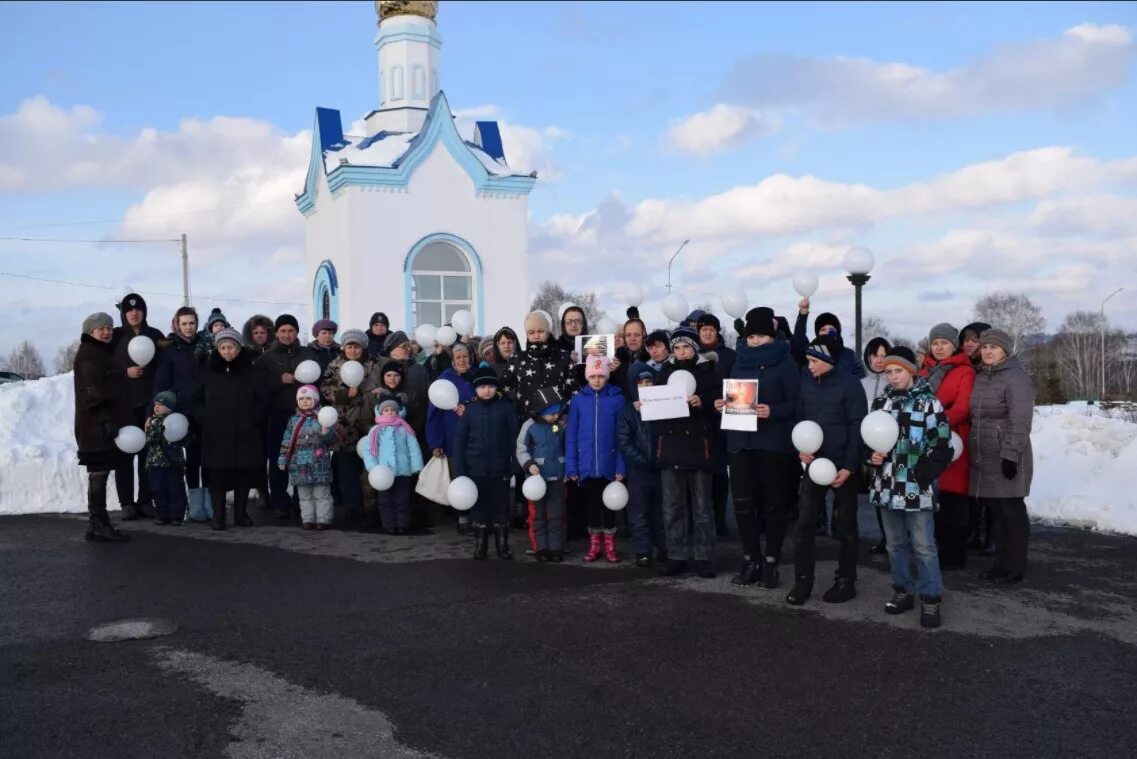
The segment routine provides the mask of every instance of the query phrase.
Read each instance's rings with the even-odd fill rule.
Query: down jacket
[[[943,492],[966,495],[969,488],[969,459],[968,450],[971,424],[970,417],[970,404],[975,378],[975,372],[968,357],[959,352],[938,363],[929,353],[926,357],[919,376],[928,378],[929,384],[944,409],[951,432],[958,434],[964,445],[964,453],[944,471],[939,480],[939,487]]]
[[[550,425],[542,419],[529,419],[521,427],[517,440],[516,457],[526,477],[530,475],[529,470],[530,465],[535,464],[539,467],[541,477],[547,480],[562,480],[565,475],[565,426],[562,420]]]
[[[348,360],[342,353],[327,366],[319,385],[323,406],[334,406],[339,416],[335,428],[338,437],[337,450],[352,453],[359,440],[368,433],[372,425],[377,397],[374,392],[381,382],[378,363],[372,358],[364,355],[360,362],[365,372],[364,378],[354,398],[349,396],[350,388],[340,380],[340,369]]]
[[[365,468],[369,471],[377,465],[384,465],[391,469],[397,477],[410,477],[423,469],[423,455],[412,430],[403,424],[375,425],[368,434],[375,432],[378,451],[373,455],[368,444],[363,457]]]
[[[936,511],[939,505],[934,483],[951,461],[950,428],[942,406],[923,377],[917,377],[912,387],[902,390],[892,388],[874,400],[873,409],[887,411],[897,420],[899,428],[898,440],[882,465],[868,467],[871,476],[869,499],[872,505],[882,509],[912,511]],[[866,459],[873,453],[865,448]]]
[[[790,356],[790,344],[785,341],[776,341],[763,346],[751,347],[740,341],[730,379],[758,379],[758,404],[770,405],[770,418],[758,420],[757,432],[725,431],[728,452],[733,454],[743,450],[758,450],[776,453],[792,454],[794,450],[791,440],[791,434],[801,387],[799,368]]]
[[[580,390],[569,410],[565,444],[566,477],[577,477],[582,480],[595,478],[611,480],[617,475],[624,476],[626,472],[625,462],[617,446],[616,435],[617,418],[626,401],[620,391],[615,385],[607,384],[598,391],[587,385]]]
[[[322,430],[314,410],[306,413],[297,413],[292,416],[282,436],[280,452],[278,463],[286,466],[291,484],[295,486],[305,486],[328,485],[332,482],[331,446],[335,441],[334,429]],[[289,453],[290,442],[298,425],[300,429],[295,445]]]
[[[656,375],[655,382],[657,386],[667,384],[671,374],[681,369],[690,371],[696,380],[696,394],[701,400],[701,408],[690,408],[690,417],[661,420],[651,422],[657,467],[676,469],[714,471],[711,436],[719,433],[711,417],[715,414],[713,402],[721,394],[721,382],[714,370],[714,364],[700,357],[697,361],[678,362],[672,358]]]
[[[84,333],[74,360],[75,419],[74,424],[79,463],[95,471],[108,471],[118,462],[120,455],[113,441],[121,427],[133,424],[126,384],[125,370],[116,362],[113,353],[113,344],[101,342]]]
[[[823,432],[822,448],[815,454],[818,458],[829,458],[839,470],[844,469],[856,473],[860,471],[861,461],[861,446],[860,425],[867,412],[865,394],[858,380],[846,372],[839,365],[815,379],[807,368],[802,370],[801,390],[796,417],[798,421],[810,420],[819,424]]]
[[[272,409],[281,412],[292,412],[296,407],[296,392],[303,385],[293,378],[293,382],[285,384],[280,377],[285,374],[294,374],[298,365],[305,360],[316,360],[315,354],[309,349],[296,342],[287,347],[276,341],[259,357],[255,360],[254,366],[262,375],[262,381],[272,399]]]
[[[629,470],[650,470],[655,468],[656,464],[652,442],[651,423],[643,421],[639,411],[633,405],[639,398],[639,387],[630,378],[625,391],[629,401],[620,411],[616,427],[617,446]],[[633,377],[638,376],[640,370],[647,366],[642,362],[637,362],[630,367],[629,374]]]
[[[1034,395],[1032,383],[1018,357],[1011,356],[996,366],[982,366],[975,377],[970,406],[971,421],[970,450],[971,459],[969,495],[980,498],[1003,499],[1023,498],[1029,496],[1033,473],[1033,455],[1030,437],[1033,419]],[[1002,472],[1002,458],[1018,464],[1017,476],[1008,480]]]
[[[505,396],[516,403],[519,424],[539,409],[528,407],[538,390],[556,386],[565,400],[571,398],[578,386],[575,372],[570,355],[551,341],[543,343],[530,343],[524,351],[517,352],[511,356],[501,377],[502,389]]]
[[[516,465],[514,457],[518,427],[517,415],[512,403],[505,399],[495,396],[489,400],[475,399],[467,405],[458,425],[455,449],[450,461],[452,479],[462,476],[473,478],[510,478]]]

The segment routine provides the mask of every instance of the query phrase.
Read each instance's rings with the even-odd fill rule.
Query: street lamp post
[[[667,288],[668,294],[670,294],[672,285],[671,284],[671,267],[673,262],[682,250],[690,241],[689,239],[685,239],[669,260],[668,267],[668,277]]]
[[[859,358],[862,354],[862,288],[872,278],[868,275],[875,263],[874,255],[867,249],[863,247],[853,247],[846,253],[844,261],[845,267],[849,274],[847,278],[855,288],[855,300],[856,354]]]
[[[1107,302],[1125,288],[1119,287],[1102,301],[1101,308],[1101,319],[1100,323],[1101,345],[1101,367],[1099,404],[1104,400],[1106,386],[1105,371],[1106,356],[1105,351],[1105,316],[1104,309]]]

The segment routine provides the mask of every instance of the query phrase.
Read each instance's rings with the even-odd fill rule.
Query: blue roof
[[[474,138],[474,144],[479,147],[489,155],[496,160],[505,162],[504,150],[499,128],[496,121],[479,121],[475,123]]]

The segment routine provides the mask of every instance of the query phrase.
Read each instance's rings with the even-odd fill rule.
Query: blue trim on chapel
[[[334,264],[326,259],[318,265],[313,281],[313,289],[312,293],[313,303],[312,311],[316,320],[323,318],[322,311],[323,296],[326,291],[329,297],[329,312],[328,317],[339,324],[340,300],[338,278]]]
[[[475,324],[473,333],[478,334],[485,322],[484,315],[483,278],[483,269],[479,256],[471,244],[461,237],[448,233],[434,233],[424,237],[412,246],[405,257],[403,266],[404,282],[404,322],[412,331],[416,326],[413,321],[412,284],[412,274],[415,259],[419,252],[428,245],[435,242],[446,242],[457,248],[470,261],[473,278],[473,292]]]

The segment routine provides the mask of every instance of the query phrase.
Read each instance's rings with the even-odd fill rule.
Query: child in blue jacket
[[[591,545],[583,560],[589,562],[597,560],[603,551],[608,562],[614,563],[620,560],[615,547],[616,522],[614,513],[603,504],[603,491],[613,480],[622,481],[626,473],[625,462],[616,445],[616,422],[625,399],[619,389],[607,383],[610,373],[609,361],[606,356],[589,355],[585,363],[585,378],[587,383],[574,398],[570,406],[566,436],[566,476],[580,483],[581,499],[585,505],[586,521]]]
[[[388,533],[394,535],[405,535],[411,532],[411,488],[413,475],[423,469],[422,453],[413,429],[401,416],[402,404],[397,396],[388,395],[378,404],[375,424],[368,433],[368,442],[364,450],[363,459],[366,470],[370,472],[376,466],[385,465],[396,475],[392,486],[384,491],[378,491],[378,504],[381,520]]]
[[[664,520],[660,470],[656,466],[651,441],[650,423],[642,420],[639,409],[639,388],[653,386],[655,374],[646,362],[637,362],[629,369],[628,396],[632,401],[621,409],[617,423],[617,446],[628,467],[627,485],[629,492],[627,520],[636,557],[636,566],[651,567],[653,545],[656,551],[656,561],[662,565],[668,560]]]
[[[536,391],[527,407],[540,409],[523,424],[517,437],[516,456],[525,476],[541,476],[546,482],[546,493],[543,498],[529,502],[529,523],[530,537],[537,561],[563,562],[565,536],[564,485],[565,463],[565,435],[563,398],[558,388],[550,387]]]

